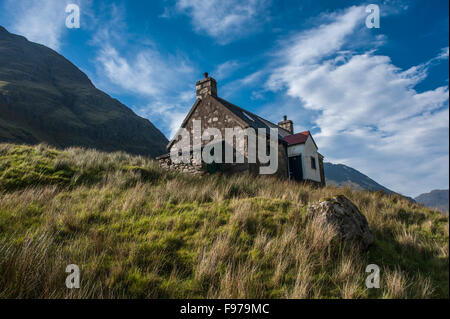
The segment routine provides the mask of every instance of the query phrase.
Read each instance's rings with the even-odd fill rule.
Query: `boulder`
[[[316,219],[325,226],[331,225],[337,232],[342,240],[352,241],[360,245],[361,249],[367,249],[373,242],[373,237],[368,225],[367,219],[365,217],[353,203],[343,195],[339,195],[331,198],[324,199],[315,204],[310,205],[307,211],[308,215]]]

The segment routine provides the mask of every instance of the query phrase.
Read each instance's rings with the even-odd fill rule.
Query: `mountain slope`
[[[449,210],[449,190],[434,190],[430,192],[422,194],[416,197],[415,200],[419,203],[423,204],[425,206],[438,209],[444,213],[448,214]]]
[[[379,184],[367,176],[356,170],[352,168],[345,165],[341,164],[324,163],[324,169],[325,173],[326,181],[328,185],[339,186],[350,186],[356,190],[368,190],[375,191],[380,190],[384,191],[388,193],[394,193],[393,191]]]
[[[23,37],[12,34],[0,26],[0,142],[8,142],[32,144],[44,142],[60,147],[81,146],[108,151],[123,150],[130,153],[154,156],[164,153],[168,140],[151,122],[138,116],[131,110],[95,87],[84,73],[58,53],[42,45],[30,42]]]

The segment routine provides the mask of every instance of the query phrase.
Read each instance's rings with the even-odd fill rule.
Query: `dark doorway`
[[[290,157],[289,158],[289,170],[290,178],[294,180],[299,181],[303,180],[302,162],[301,155],[298,156]]]

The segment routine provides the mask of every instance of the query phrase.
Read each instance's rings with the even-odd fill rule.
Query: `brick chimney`
[[[196,83],[196,95],[197,99],[201,99],[206,96],[210,95],[218,97],[217,96],[217,84],[216,80],[211,77],[205,71],[204,76],[204,78]]]
[[[284,129],[291,133],[292,134],[294,134],[293,127],[293,122],[291,120],[287,120],[287,116],[285,114],[283,117],[283,121],[279,122],[278,125],[279,126]]]

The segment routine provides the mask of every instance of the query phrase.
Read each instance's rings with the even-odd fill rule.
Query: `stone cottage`
[[[259,132],[263,129],[268,132],[272,129],[278,129],[278,147],[277,152],[278,166],[274,174],[280,178],[313,183],[320,186],[325,186],[323,163],[323,157],[318,151],[318,147],[309,131],[302,132],[294,134],[293,127],[293,122],[286,117],[277,125],[261,117],[218,97],[216,80],[205,73],[204,78],[196,83],[196,101],[182,123],[180,129],[189,132],[193,132],[193,121],[201,122],[201,129],[205,130],[212,127],[218,129],[225,137],[225,128],[253,129]],[[190,160],[180,163],[172,161],[170,154],[180,139],[180,134],[177,133],[167,146],[169,153],[157,158],[161,166],[165,168],[187,172],[194,174],[212,174],[218,172],[229,174],[243,173],[250,174],[258,174],[258,168],[262,165],[259,161],[255,163],[247,161],[248,149],[248,139],[244,143],[244,155],[245,161],[241,163],[224,163],[227,161],[220,161],[207,164],[203,161],[196,160],[191,149]],[[237,145],[233,144],[232,148],[236,151]],[[202,147],[207,143],[203,140]]]

